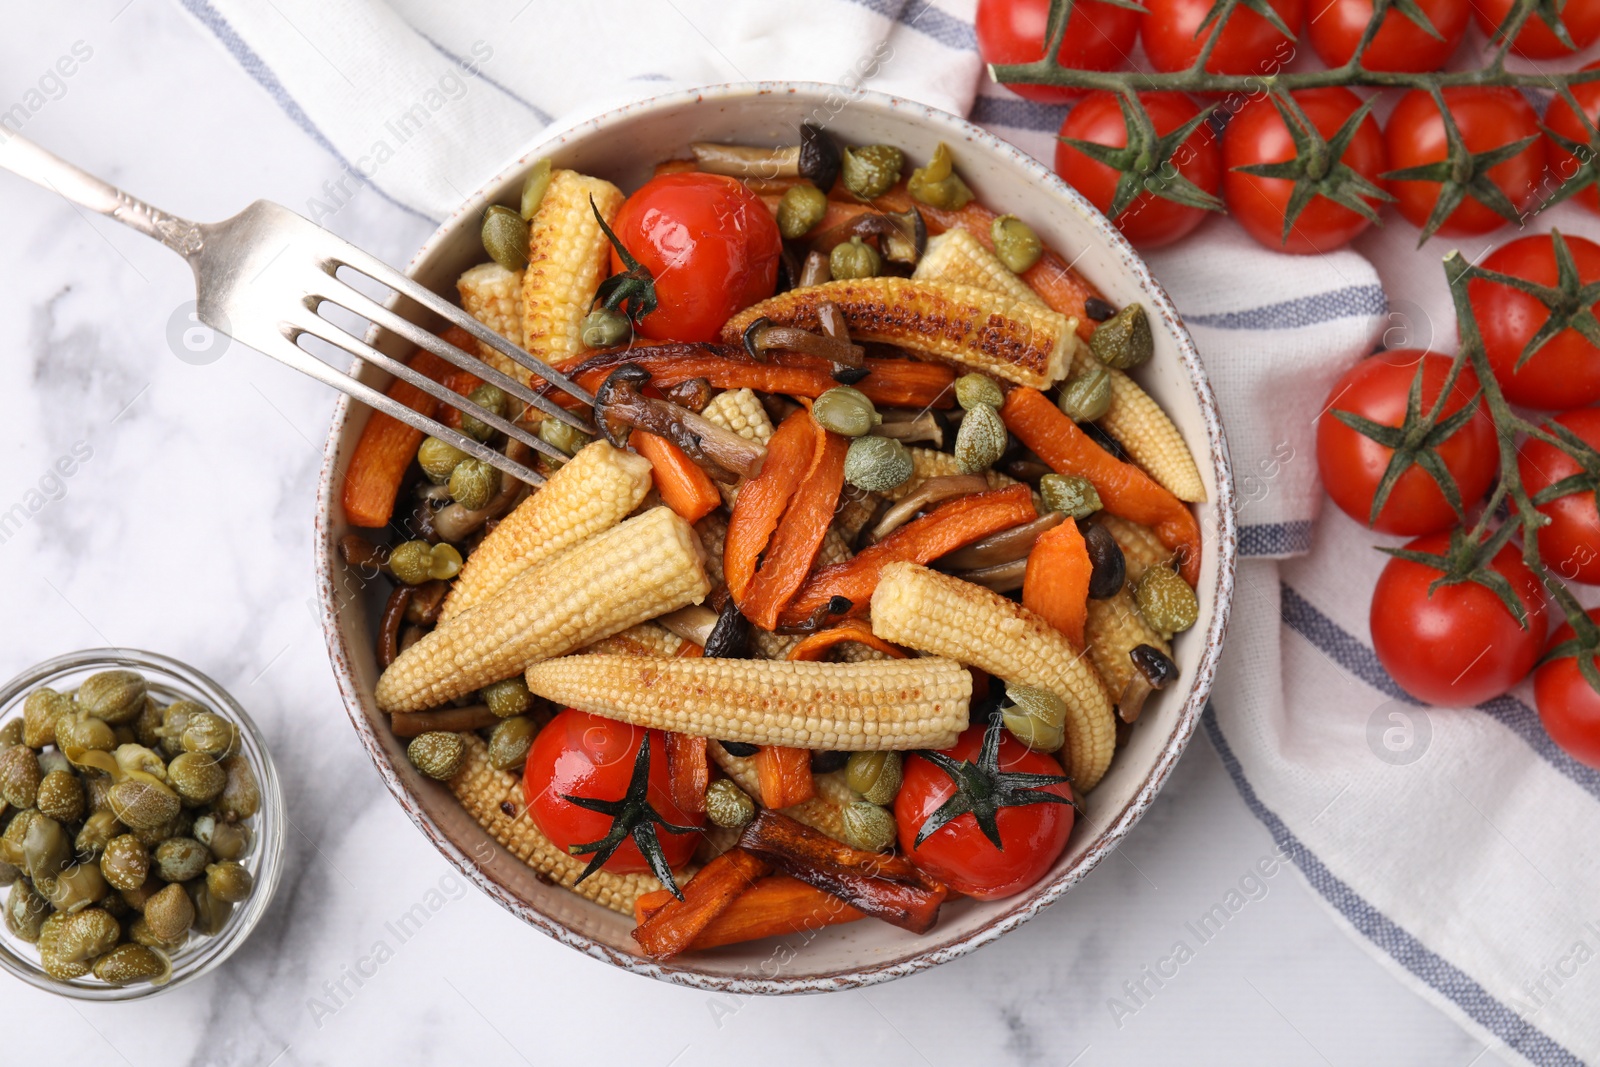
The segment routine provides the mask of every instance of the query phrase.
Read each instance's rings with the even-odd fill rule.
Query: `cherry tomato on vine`
[[[1436,39],[1392,5],[1385,14],[1382,27],[1363,54],[1362,65],[1371,71],[1424,72],[1442,69],[1464,37],[1469,18],[1469,4],[1464,0],[1418,0],[1418,5],[1443,39]],[[1308,36],[1319,58],[1329,67],[1339,67],[1350,60],[1373,15],[1373,0],[1309,0]]]
[[[774,293],[781,253],[781,236],[772,214],[748,187],[732,177],[696,172],[656,176],[625,200],[611,225],[620,242],[652,274],[658,306],[640,324],[640,333],[653,339],[692,342],[715,340],[723,323],[735,312]],[[612,269],[620,274],[626,267],[613,248]]]
[[[1157,71],[1168,72],[1188,69],[1197,59],[1216,26],[1212,24],[1196,36],[1211,9],[1213,0],[1145,0],[1147,12],[1142,18],[1140,30],[1147,57]],[[1294,42],[1260,14],[1241,4],[1234,9],[1204,69],[1209,72],[1227,74],[1272,74],[1288,63],[1295,53]],[[1302,0],[1269,0],[1271,8],[1292,33],[1298,33],[1304,16]]]
[[[1138,31],[1140,15],[1137,11],[1093,0],[1079,0],[1074,5],[1057,58],[1061,66],[1072,69],[1098,71],[1116,70],[1128,62]],[[1050,0],[979,0],[974,21],[980,57],[987,64],[1029,63],[1042,59]],[[1009,83],[1006,87],[1024,98],[1047,103],[1059,103],[1083,96],[1088,90],[1053,86]]]
[[[1575,657],[1567,656],[1548,660],[1539,666],[1534,675],[1535,702],[1542,724],[1552,740],[1574,759],[1590,767],[1600,768],[1600,697],[1581,673]],[[1551,650],[1576,636],[1571,623],[1564,623],[1551,635],[1549,646]],[[1591,609],[1588,613],[1590,619],[1600,621],[1600,609]]]
[[[1545,116],[1545,124],[1549,131],[1582,145],[1589,145],[1590,134],[1579,117],[1561,96],[1553,97]],[[1551,138],[1547,147],[1550,171],[1557,181],[1564,181],[1577,173],[1579,160],[1565,147]],[[1593,81],[1570,86],[1583,115],[1593,124],[1600,124],[1600,81]],[[1590,185],[1578,192],[1574,198],[1594,211],[1600,212],[1600,188]],[[1600,67],[1600,61],[1581,68],[1589,71]]]
[[[1550,571],[1562,579],[1589,584],[1600,584],[1600,515],[1595,492],[1591,490],[1567,494],[1536,508],[1551,519],[1537,534],[1541,557]],[[1537,439],[1529,439],[1519,447],[1519,470],[1525,488],[1531,497],[1553,484],[1583,471],[1580,464],[1565,452]],[[1567,428],[1592,447],[1600,451],[1600,409],[1584,408],[1558,415],[1553,421]]]
[[[1526,99],[1513,88],[1456,87],[1444,89],[1444,100],[1470,153],[1481,154],[1535,136],[1525,149],[1488,170],[1486,177],[1505,194],[1518,212],[1532,200],[1545,166],[1545,151],[1536,113]],[[1444,161],[1448,156],[1445,124],[1430,94],[1421,90],[1410,90],[1398,101],[1384,130],[1390,165],[1394,171]],[[1441,236],[1464,236],[1492,232],[1508,221],[1468,193],[1437,230]],[[1397,198],[1399,212],[1415,226],[1424,227],[1439,198],[1442,186],[1436,182],[1391,180],[1390,190]]]
[[[1469,283],[1469,295],[1489,360],[1506,398],[1514,404],[1548,411],[1588,405],[1600,399],[1600,349],[1574,330],[1566,329],[1543,344],[1520,370],[1515,368],[1529,342],[1550,317],[1550,309],[1530,294],[1480,278]],[[1496,250],[1481,264],[1486,269],[1553,287],[1558,283],[1558,266],[1549,233],[1520,238]],[[1600,281],[1600,245],[1580,237],[1562,235],[1574,261],[1581,285]],[[1593,309],[1600,311],[1600,300]]]
[[[1371,224],[1362,214],[1319,194],[1297,216],[1285,242],[1284,222],[1295,187],[1294,180],[1251,175],[1236,169],[1248,165],[1280,163],[1295,159],[1298,154],[1289,129],[1270,97],[1258,95],[1245,104],[1231,120],[1223,140],[1224,192],[1230,213],[1256,240],[1267,247],[1300,254],[1328,252],[1343,246]],[[1329,140],[1361,105],[1360,97],[1343,87],[1300,90],[1291,95],[1318,133]],[[1367,115],[1338,161],[1382,189],[1381,174],[1387,170],[1387,157],[1382,135],[1375,119]],[[1366,198],[1371,207],[1381,209],[1381,201]]]
[[[1346,411],[1385,426],[1399,427],[1405,418],[1409,393],[1420,360],[1423,366],[1422,410],[1426,414],[1439,395],[1451,365],[1450,357],[1404,348],[1376,354],[1358,363],[1334,384],[1317,425],[1317,461],[1323,482],[1335,505],[1356,520],[1367,524],[1375,494],[1394,451],[1340,422],[1333,412]],[[1415,464],[1398,477],[1372,528],[1382,532],[1410,536],[1437,532],[1453,525],[1458,520],[1434,478]],[[1476,413],[1456,432],[1437,445],[1438,455],[1456,482],[1464,507],[1473,504],[1490,488],[1498,468],[1496,434],[1490,418],[1478,400]],[[1444,416],[1460,411],[1479,389],[1471,367],[1464,367],[1452,388]]]
[[[1203,209],[1176,203],[1142,191],[1113,222],[1134,245],[1152,249],[1176,241],[1196,228],[1209,213]],[[1089,94],[1067,114],[1058,136],[1116,147],[1127,145],[1127,129],[1115,93],[1097,92]],[[1058,174],[1093,203],[1101,212],[1109,214],[1120,173],[1059,140],[1055,151],[1055,168]],[[1217,193],[1221,180],[1221,153],[1212,132],[1203,123],[1179,146],[1172,159],[1178,173],[1207,193]],[[1183,93],[1139,94],[1158,135],[1170,133],[1200,113],[1200,109]]]
[[[1525,629],[1498,595],[1484,584],[1469,580],[1428,589],[1445,572],[1434,566],[1394,557],[1384,567],[1374,589],[1370,615],[1370,628],[1375,652],[1385,669],[1408,694],[1429,704],[1453,707],[1474,706],[1504,693],[1528,675],[1538,661],[1549,627],[1540,581],[1523,562],[1517,546],[1503,545],[1488,566],[1506,579],[1527,615]],[[1407,551],[1449,555],[1452,535],[1440,532],[1407,543]]]
[[[1576,51],[1566,46],[1536,14],[1528,18],[1512,43],[1511,49],[1515,54],[1533,59],[1553,59],[1571,56]],[[1567,0],[1560,7],[1560,18],[1577,50],[1581,51],[1600,39],[1600,0]],[[1473,15],[1486,36],[1492,36],[1503,23],[1513,8],[1514,0],[1473,0]]]

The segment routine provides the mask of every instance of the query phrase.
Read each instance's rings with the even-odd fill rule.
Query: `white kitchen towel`
[[[1447,351],[1455,338],[1440,263],[1444,241],[1415,250],[1415,231],[1397,221],[1348,250],[1320,257],[1283,257],[1259,248],[1228,220],[1217,219],[1177,246],[1148,257],[1194,333],[1218,394],[1235,461],[1242,557],[1228,647],[1204,727],[1245,800],[1342,923],[1375,954],[1484,1041],[1542,1065],[1600,1060],[1600,910],[1592,889],[1600,880],[1600,776],[1566,758],[1544,737],[1524,691],[1477,709],[1421,709],[1399,692],[1372,655],[1364,615],[1381,561],[1372,535],[1321,502],[1314,461],[1314,424],[1332,380],[1377,344],[1428,343]],[[582,4],[532,0],[182,0],[186,7],[286,111],[346,169],[305,211],[331,214],[363,186],[421,218],[441,219],[541,128],[674,85],[793,77],[885,90],[962,113],[1048,162],[1065,108],[1029,103],[986,81],[975,50],[971,0],[832,0],[732,4],[724,0],[611,0]],[[1554,216],[1566,231],[1595,235],[1594,219],[1568,207]]]

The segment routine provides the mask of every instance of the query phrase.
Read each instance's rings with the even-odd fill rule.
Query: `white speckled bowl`
[[[526,168],[539,159],[609,178],[627,191],[645,182],[657,160],[683,155],[687,143],[696,140],[777,144],[791,142],[800,121],[821,123],[842,143],[895,143],[914,161],[925,160],[941,140],[949,144],[965,178],[985,203],[1025,218],[1115,304],[1143,301],[1155,327],[1156,355],[1138,376],[1174,420],[1198,459],[1210,501],[1199,508],[1205,539],[1198,625],[1175,644],[1181,683],[1153,698],[1107,776],[1092,794],[1067,849],[1044,880],[1020,895],[986,904],[963,899],[945,906],[937,928],[920,937],[871,920],[684,957],[664,965],[642,958],[628,935],[633,921],[544,882],[491,839],[442,787],[415,772],[373,701],[376,667],[373,636],[382,600],[338,559],[336,541],[348,530],[337,501],[344,471],[368,411],[341,399],[327,442],[317,505],[317,579],[330,655],[352,722],[388,787],[418,827],[466,877],[523,921],[577,950],[634,972],[677,983],[740,993],[786,993],[840,989],[886,981],[939,964],[994,940],[1036,915],[1106,857],[1148,808],[1194,730],[1210,690],[1231,599],[1236,543],[1233,487],[1226,444],[1212,391],[1194,346],[1169,299],[1138,256],[1101,214],[1039,162],[954,115],[894,97],[814,83],[747,83],[665,94],[621,107],[542,139],[469,200],[420,249],[409,272],[436,292],[451,293],[461,271],[485,259],[478,237],[480,212],[490,203],[516,204]],[[398,339],[378,333],[378,346],[396,357],[408,354]],[[386,385],[387,377],[366,368],[366,379]]]

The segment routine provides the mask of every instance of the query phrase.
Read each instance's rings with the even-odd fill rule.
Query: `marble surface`
[[[1292,870],[1280,870],[1216,936],[1159,986],[1144,972],[1273,850],[1267,831],[1247,812],[1206,740],[1197,740],[1148,817],[1119,852],[1043,917],[996,944],[937,970],[866,991],[780,1000],[721,997],[645,981],[576,954],[528,929],[463,884],[401,814],[356,743],[337,697],[312,604],[312,493],[333,394],[236,345],[209,362],[182,345],[183,306],[192,294],[183,264],[155,244],[0,174],[0,390],[9,400],[0,512],[22,501],[29,520],[0,538],[13,609],[0,624],[8,673],[65,650],[116,643],[184,658],[228,686],[264,727],[283,775],[291,824],[285,880],[263,925],[227,966],[197,984],[138,1006],[85,1006],[5,981],[6,1062],[36,1062],[47,1053],[104,1064],[254,1064],[631,1062],[649,1067],[693,1063],[806,1063],[839,1057],[881,1065],[981,1062],[1028,1064],[1497,1064],[1502,1062],[1407,988],[1344,932]],[[199,218],[225,217],[256,197],[301,206],[340,170],[169,0],[89,0],[73,5],[8,5],[8,32],[0,37],[0,112],[23,102],[28,136],[164,207]],[[355,195],[329,224],[391,262],[404,264],[427,230],[368,191]],[[420,902],[434,910],[403,944],[385,925]],[[76,45],[91,52],[66,79],[49,76]],[[89,452],[67,479],[50,478],[56,459]],[[350,976],[382,941],[386,960],[357,981]]]

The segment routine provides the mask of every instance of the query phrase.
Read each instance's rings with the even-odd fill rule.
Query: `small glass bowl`
[[[247,938],[269,906],[281,874],[286,819],[279,780],[263,738],[243,707],[215,681],[193,668],[165,656],[139,650],[102,648],[70,653],[38,664],[0,687],[0,724],[20,715],[26,695],[43,685],[62,691],[74,689],[90,674],[119,667],[139,671],[147,680],[150,692],[165,702],[188,698],[211,708],[240,727],[240,749],[258,780],[262,809],[249,821],[254,840],[250,852],[242,861],[255,879],[251,896],[235,908],[226,926],[215,937],[192,934],[188,943],[172,956],[172,978],[160,987],[143,981],[123,986],[111,985],[89,976],[67,982],[52,978],[41,969],[37,947],[16,937],[0,922],[0,968],[37,988],[81,1000],[115,1002],[143,999],[170,991],[211,971],[229,957]]]

